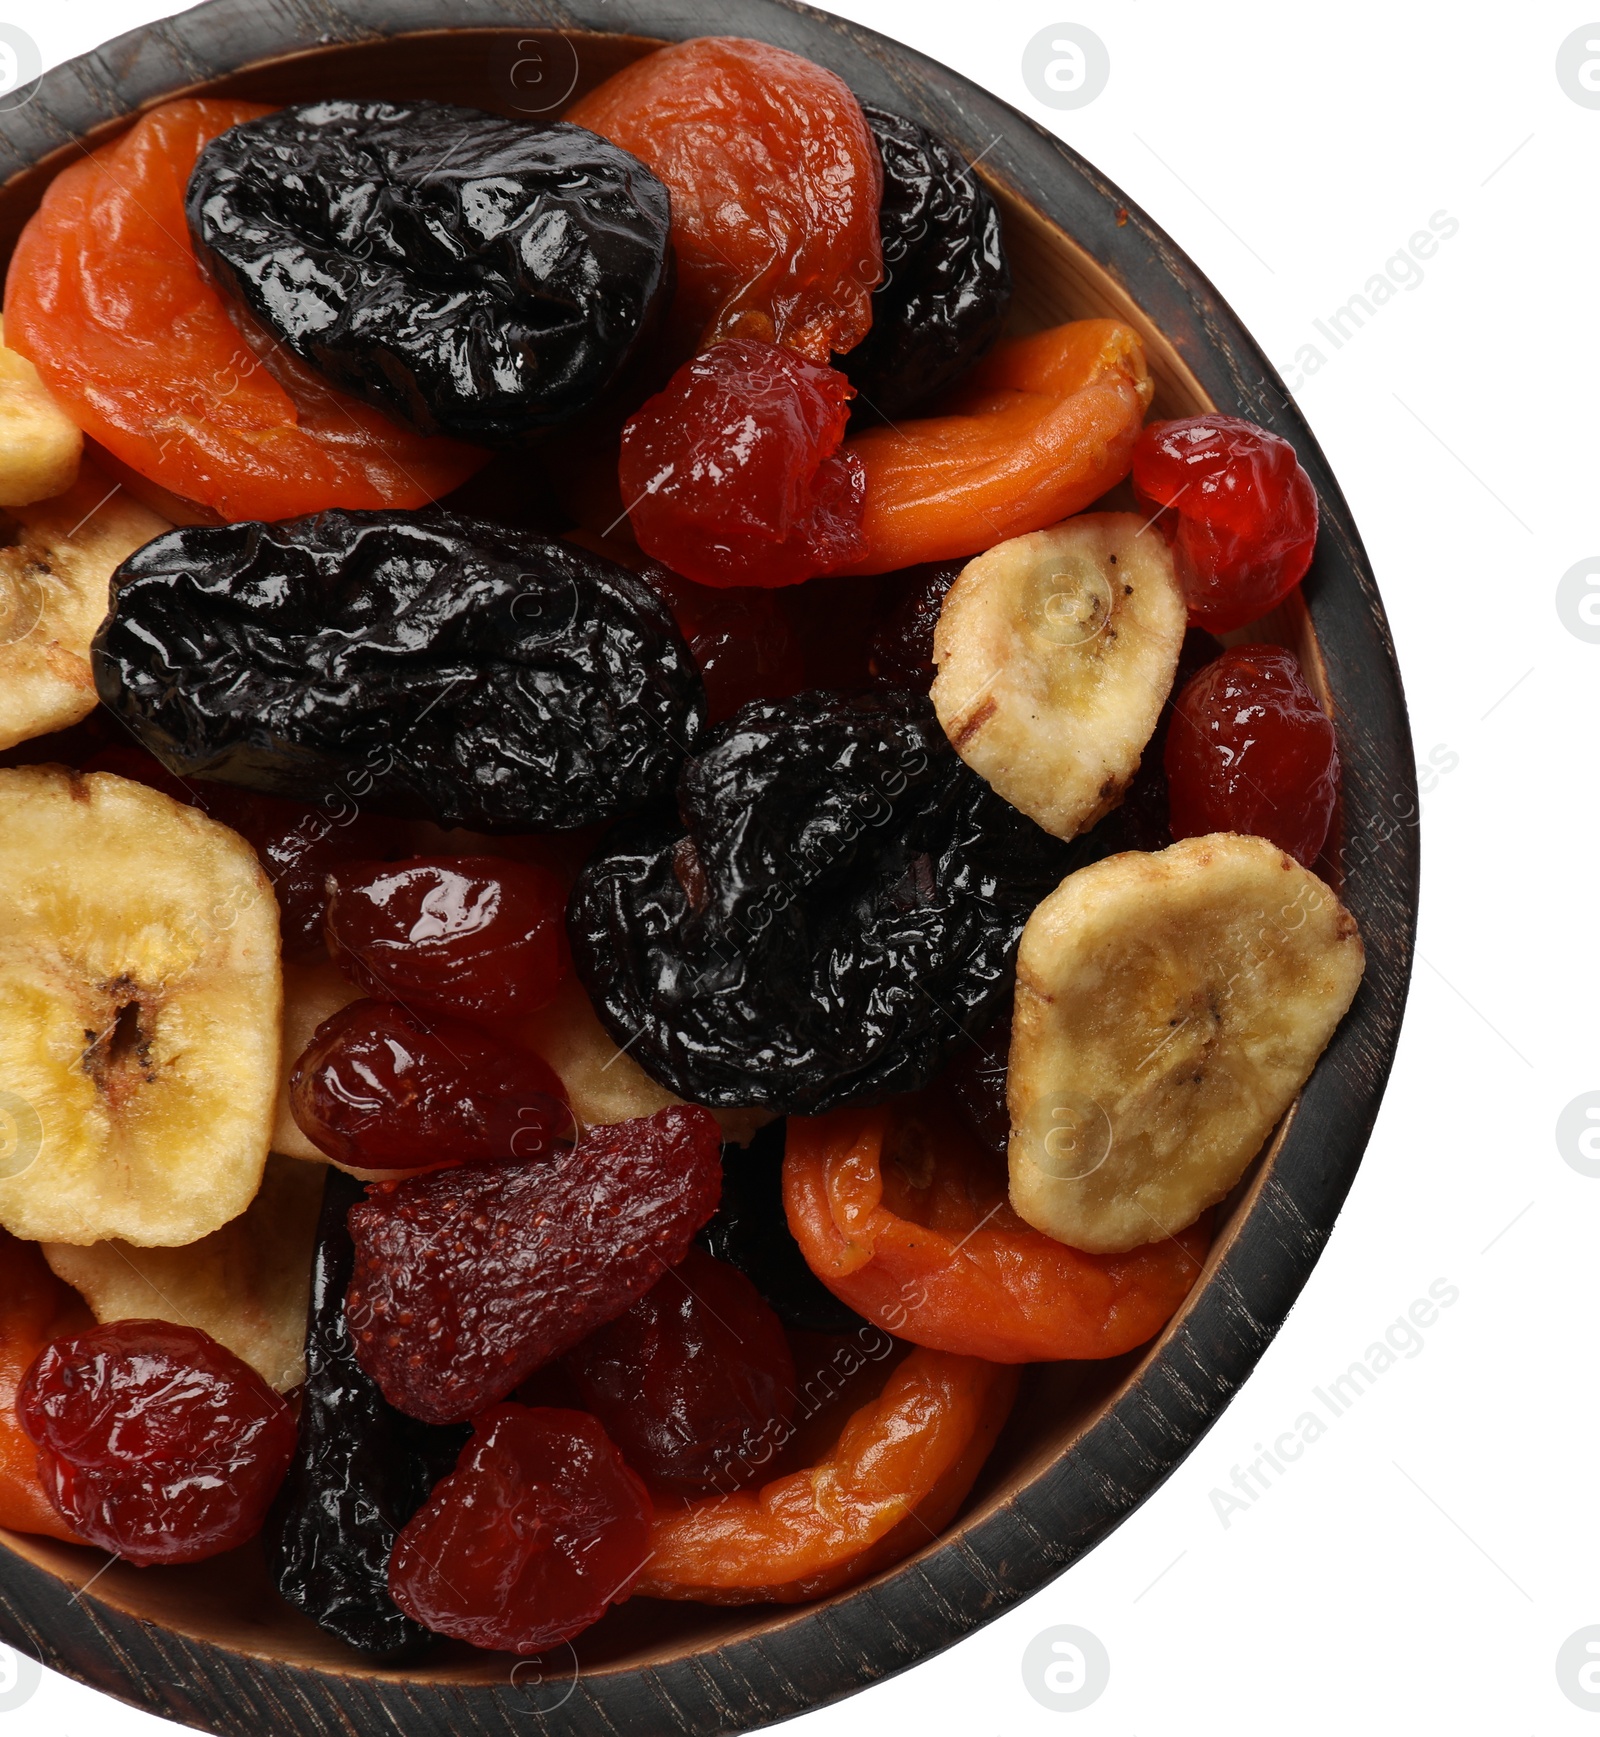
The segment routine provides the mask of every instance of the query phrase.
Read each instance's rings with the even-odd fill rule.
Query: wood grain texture
[[[833,67],[864,99],[914,115],[956,142],[1000,197],[1019,279],[1017,329],[1093,312],[1128,318],[1145,333],[1165,415],[1211,406],[1261,422],[1293,442],[1322,499],[1322,537],[1303,592],[1310,617],[1287,610],[1272,632],[1307,655],[1340,726],[1345,788],[1335,873],[1368,941],[1368,973],[1354,1007],[1270,1149],[1231,1199],[1205,1275],[1180,1315],[1151,1347],[1108,1364],[1037,1367],[961,1521],[937,1543],[887,1575],[816,1606],[772,1612],[629,1603],[539,1669],[445,1645],[421,1666],[388,1673],[367,1665],[275,1600],[255,1552],[151,1575],[48,1540],[13,1537],[0,1550],[0,1634],[55,1668],[166,1717],[232,1737],[382,1733],[714,1736],[783,1719],[908,1667],[996,1615],[1072,1563],[1155,1489],[1219,1416],[1292,1306],[1328,1236],[1364,1150],[1393,1056],[1409,978],[1417,896],[1417,794],[1403,695],[1378,591],[1338,485],[1271,367],[1209,283],[1149,219],[1094,168],[1016,112],[935,62],[825,13],[770,0],[214,0],[48,73],[32,103],[0,118],[0,253],[8,250],[56,170],[151,103],[202,89],[279,101],[320,95],[431,95],[510,113],[552,113],[656,41],[717,32],[764,37]]]

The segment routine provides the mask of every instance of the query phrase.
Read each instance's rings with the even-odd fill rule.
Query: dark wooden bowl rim
[[[1135,205],[1061,142],[960,75],[873,32],[783,0],[340,0],[213,0],[50,71],[27,106],[0,116],[0,174],[9,188],[54,169],[147,104],[282,57],[443,29],[625,33],[660,39],[731,33],[774,41],[833,67],[866,100],[921,117],[1063,232],[1139,307],[1215,407],[1259,422],[1294,442],[1324,510],[1317,558],[1303,588],[1344,747],[1341,886],[1368,943],[1367,974],[1357,1000],[1236,1213],[1243,1214],[1182,1313],[1088,1417],[1073,1443],[1013,1492],[983,1500],[944,1539],[891,1572],[818,1605],[762,1614],[716,1646],[659,1647],[646,1664],[506,1668],[493,1680],[439,1680],[348,1665],[289,1663],[235,1635],[222,1645],[144,1620],[51,1571],[25,1541],[0,1551],[0,1634],[53,1668],[167,1718],[238,1736],[405,1731],[407,1735],[652,1732],[712,1737],[793,1716],[914,1664],[1025,1598],[1099,1541],[1166,1478],[1218,1417],[1286,1316],[1324,1245],[1359,1164],[1392,1063],[1409,978],[1418,888],[1417,796],[1409,729],[1393,645],[1372,573],[1339,486],[1274,370],[1209,282]]]

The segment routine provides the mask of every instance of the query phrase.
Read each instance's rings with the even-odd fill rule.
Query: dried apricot
[[[784,1181],[789,1223],[811,1267],[830,1289],[869,1320],[917,1344],[1003,1363],[1114,1357],[1150,1339],[1171,1317],[1198,1276],[1210,1235],[1207,1222],[1124,1254],[1092,1255],[1067,1246],[1024,1223],[1007,1203],[1005,1166],[980,1148],[940,1099],[927,1097],[871,1109],[841,1109],[823,1117],[789,1119]]]
[[[150,111],[128,133],[61,171],[18,240],[5,287],[6,344],[30,360],[64,409],[114,456],[162,487],[234,520],[286,518],[330,508],[416,508],[452,490],[484,463],[488,454],[450,439],[420,437],[328,385],[281,348],[259,359],[236,316],[197,263],[186,225],[184,198],[190,172],[203,146],[234,125],[270,112],[259,103],[185,98]]]

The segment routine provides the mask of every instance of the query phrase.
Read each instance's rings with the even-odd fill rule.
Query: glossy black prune
[[[723,1145],[723,1189],[717,1214],[697,1233],[696,1241],[715,1258],[737,1268],[753,1282],[786,1327],[821,1333],[845,1333],[868,1326],[864,1319],[829,1291],[810,1269],[788,1225],[782,1194],[782,1169],[787,1125],[782,1119],[759,1130],[746,1147]]]
[[[291,106],[234,127],[204,148],[187,185],[187,220],[198,255],[216,279],[283,343],[334,383],[426,433],[495,443],[559,421],[597,398],[636,350],[668,288],[670,208],[666,188],[637,158],[595,134],[567,123],[533,124],[441,103],[325,101]]]
[[[328,1169],[314,1263],[297,1452],[263,1531],[269,1572],[280,1594],[319,1626],[366,1655],[391,1663],[415,1654],[431,1640],[430,1631],[403,1614],[388,1595],[388,1560],[396,1535],[453,1465],[471,1430],[426,1425],[391,1408],[355,1358],[345,1319],[345,1299],[353,1264],[353,1247],[346,1225],[349,1208],[364,1197],[364,1185],[335,1168]]]
[[[666,790],[703,729],[703,682],[669,611],[650,588],[622,567],[572,544],[432,510],[424,514],[332,511],[283,523],[177,528],[139,549],[114,574],[112,610],[95,639],[92,659],[100,698],[169,769],[319,803],[353,803],[487,832],[573,829],[633,810]]]
[[[999,335],[1011,298],[1012,278],[1003,243],[999,209],[977,175],[947,142],[905,117],[864,104],[864,112],[883,161],[884,179],[880,218],[884,279],[872,296],[872,324],[867,336],[838,363],[857,389],[865,409],[884,419],[895,418],[952,383]]]
[[[685,763],[677,788],[682,824],[649,822],[616,829],[583,868],[568,906],[574,961],[605,1026],[649,1074],[693,1102],[813,1115],[842,1104],[872,1102],[928,1083],[962,1033],[982,1029],[1011,981],[1015,946],[1026,916],[1058,880],[1065,848],[1012,808],[957,759],[925,697],[889,689],[855,694],[808,692],[787,701],[753,701],[710,735],[707,749]]]

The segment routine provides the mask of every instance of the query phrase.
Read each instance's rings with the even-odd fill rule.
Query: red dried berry
[[[462,1018],[492,1021],[534,1011],[551,1001],[570,967],[564,925],[566,890],[559,877],[544,865],[489,857],[416,858],[392,864],[350,861],[327,876],[328,900],[325,929],[328,954],[348,977],[371,996]]]
[[[630,1463],[651,1485],[682,1496],[733,1491],[769,1476],[773,1453],[788,1439],[795,1400],[795,1366],[781,1322],[746,1275],[695,1248],[627,1311],[585,1339],[562,1360],[588,1409],[597,1415]]]
[[[1267,612],[1300,581],[1311,563],[1319,514],[1315,490],[1289,442],[1240,418],[1211,414],[1147,425],[1136,444],[1131,473],[1135,492],[1148,512],[1161,512],[1160,522],[1173,544],[1179,575],[1188,600],[1190,622],[1218,633],[1246,625]]]
[[[623,429],[618,478],[637,540],[645,551],[695,582],[713,586],[784,586],[848,564],[864,555],[865,471],[858,457],[840,452],[852,389],[842,373],[773,345],[738,338],[717,344],[680,367],[663,391],[645,402]]]
[[[648,1494],[595,1419],[580,1412],[503,1404],[481,1413],[454,1472],[441,1481],[400,1533],[390,1559],[389,1586],[396,1605],[427,1628],[487,1649],[531,1654],[571,1638],[628,1595],[649,1555],[652,1512]]]
[[[192,1562],[232,1549],[257,1533],[296,1448],[296,1425],[287,1404],[248,1365],[198,1329],[156,1321],[122,1320],[52,1343],[37,1356],[18,1389],[16,1413],[38,1448],[41,1480],[60,1515],[79,1536],[136,1564]]]
[[[512,1046],[465,1022],[435,1017],[425,1020],[392,1003],[368,999],[351,1003],[322,1023],[294,1068],[290,1085],[290,1107],[298,1127],[330,1158],[359,1169],[404,1169],[474,1160],[538,1159],[575,1134],[575,1125],[559,1078],[539,1056]]]
[[[652,561],[641,575],[669,605],[699,668],[706,686],[709,724],[718,724],[752,700],[790,697],[808,685],[799,643],[780,600],[770,588],[700,586]]]
[[[685,1255],[694,1232],[716,1211],[721,1185],[719,1129],[709,1110],[684,1105],[628,1122],[586,1129],[575,1147],[539,1165],[474,1163],[402,1181],[374,1184],[348,1217],[356,1253],[346,1312],[358,1358],[396,1408],[432,1424],[464,1420],[507,1394],[531,1373],[628,1308]]]
[[[1172,834],[1177,839],[1228,830],[1267,838],[1308,867],[1316,862],[1328,834],[1338,794],[1339,762],[1335,729],[1305,682],[1293,653],[1277,646],[1251,645],[1228,651],[1193,677],[1177,696],[1165,752]]]

